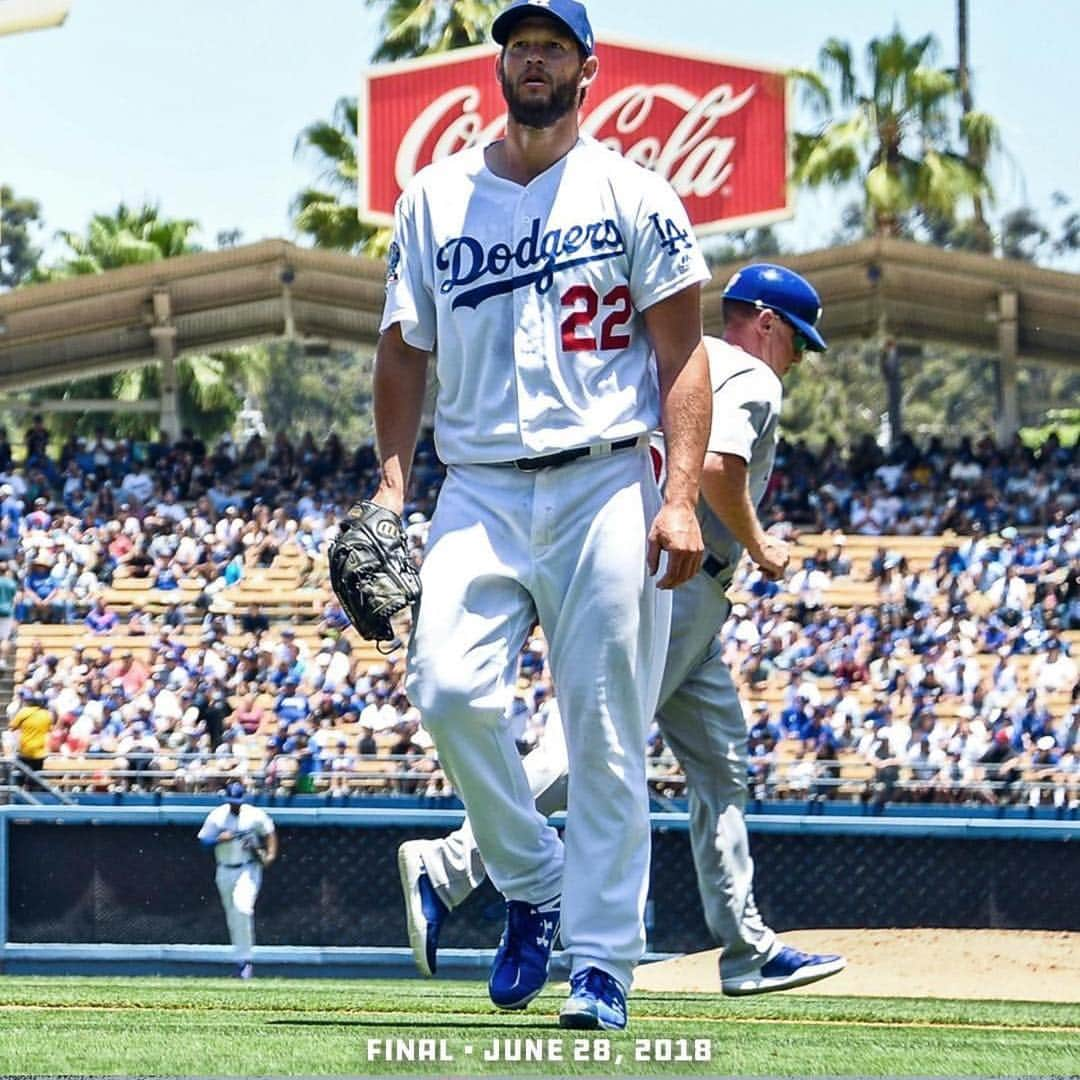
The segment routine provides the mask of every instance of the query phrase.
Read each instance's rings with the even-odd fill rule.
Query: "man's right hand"
[[[751,558],[769,580],[781,580],[790,559],[791,545],[785,541],[769,533],[763,533],[758,543],[752,548],[748,547],[747,551]]]

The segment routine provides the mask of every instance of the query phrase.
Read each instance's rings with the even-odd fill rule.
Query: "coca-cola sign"
[[[788,89],[783,72],[602,38],[596,47],[601,69],[582,110],[582,130],[639,163],[664,175],[682,198],[698,233],[704,233],[760,224],[793,216],[787,169]],[[360,216],[368,222],[389,224],[398,194],[421,167],[461,149],[498,138],[504,131],[505,105],[495,75],[496,48],[485,46],[370,69],[363,77],[360,101]]]

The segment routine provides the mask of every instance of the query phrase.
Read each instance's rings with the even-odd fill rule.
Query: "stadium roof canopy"
[[[241,344],[282,338],[336,345],[374,345],[385,290],[382,261],[297,246],[277,239],[226,250],[192,255],[26,288],[0,296],[0,392],[11,392]],[[822,297],[825,313],[820,327],[831,342],[866,341],[940,342],[1004,359],[1008,366],[1029,361],[1080,366],[1080,275],[1041,269],[1022,262],[949,251],[898,240],[872,239],[848,246],[783,257],[785,263],[812,279]],[[703,294],[706,331],[721,331],[721,290],[736,265],[718,268]]]

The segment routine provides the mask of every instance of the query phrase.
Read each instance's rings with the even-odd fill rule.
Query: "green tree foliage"
[[[305,432],[324,433],[334,429],[349,445],[373,437],[371,405],[371,356],[351,351],[333,350],[324,355],[313,355],[299,342],[276,343],[269,347],[266,367],[258,397],[258,402],[268,429],[273,432],[284,431],[295,440]]]
[[[819,71],[799,70],[792,73],[821,122],[815,130],[795,134],[794,179],[810,187],[856,185],[858,206],[845,209],[841,228],[851,240],[861,233],[979,246],[978,221],[961,215],[968,206],[991,200],[993,194],[987,170],[991,149],[996,145],[997,129],[993,118],[967,108],[956,73],[936,65],[937,43],[931,34],[909,41],[896,26],[890,34],[868,42],[863,70],[858,70],[849,43],[830,37],[819,52]],[[895,362],[878,344],[878,361],[886,389],[891,431],[895,439],[903,429],[904,401],[903,364]],[[967,148],[954,148],[950,138],[958,117]]]
[[[36,268],[34,281],[47,282],[134,265],[150,263],[200,250],[191,238],[198,226],[194,220],[166,218],[154,204],[131,208],[121,203],[112,214],[94,214],[84,233],[65,231],[58,234],[67,248],[50,266]],[[181,421],[205,438],[213,437],[230,428],[243,403],[243,394],[265,369],[265,349],[248,348],[208,355],[185,356],[176,361]],[[34,393],[38,398],[112,398],[123,401],[160,399],[160,366],[152,364],[115,373],[42,388]],[[118,433],[148,439],[157,429],[157,418],[146,414],[117,413],[109,426]],[[53,428],[90,433],[101,421],[101,413],[57,415]]]
[[[199,226],[191,219],[170,219],[162,217],[157,206],[147,204],[134,208],[121,203],[112,214],[94,214],[84,234],[63,230],[57,235],[67,246],[67,251],[49,267],[38,271],[36,279],[40,281],[54,281],[85,274],[95,274],[120,267],[148,263],[201,250],[191,240],[191,235]]]
[[[357,202],[358,166],[358,111],[356,97],[341,97],[336,104],[330,121],[317,121],[307,126],[296,139],[294,155],[312,158],[318,163],[319,185],[303,189],[294,198],[291,208],[295,227],[318,247],[358,253],[364,251],[373,254],[384,253],[388,238],[376,234],[387,233],[359,220]]]
[[[33,242],[34,230],[41,225],[40,204],[34,199],[17,196],[9,186],[3,184],[0,188],[0,291],[15,288],[31,279],[42,253]]]
[[[296,139],[294,155],[313,159],[318,169],[318,184],[299,191],[291,203],[294,226],[316,246],[380,257],[386,254],[391,231],[360,222],[357,203],[358,165],[358,99],[347,96],[336,101],[330,121],[318,120],[307,126]],[[486,41],[490,23],[504,4],[497,0],[366,0],[369,6],[383,9],[379,42],[371,57],[376,62],[391,61],[444,52]]]
[[[842,446],[854,443],[868,434],[876,438],[881,434],[887,409],[887,391],[879,373],[878,350],[874,342],[834,346],[823,356],[810,354],[786,377],[782,430],[787,438],[801,439],[816,447],[830,437]],[[964,435],[979,438],[993,431],[997,409],[996,356],[976,356],[943,346],[926,346],[901,359],[903,404],[906,427],[918,441],[937,435],[950,445]],[[1021,424],[1035,428],[1053,424],[1053,413],[1060,413],[1080,399],[1080,372],[1040,365],[1024,365],[1017,374]]]
[[[820,122],[815,130],[795,134],[794,179],[811,187],[856,184],[859,191],[864,230],[870,234],[916,237],[934,227],[956,223],[958,212],[975,197],[990,199],[993,193],[984,161],[980,165],[951,143],[951,133],[960,103],[955,73],[934,65],[937,46],[932,34],[908,41],[896,27],[889,35],[869,41],[863,72],[858,71],[850,45],[836,38],[827,39],[819,54],[819,71],[803,69],[792,72]],[[996,142],[996,125],[988,115],[971,112],[963,116],[964,130],[990,147]]]
[[[1063,192],[1055,192],[1051,197],[1051,219],[1045,222],[1031,207],[1021,206],[1004,215],[1002,219],[1001,244],[1003,254],[1007,257],[1035,263],[1049,262],[1060,256],[1075,254],[1080,248],[1080,212],[1075,209],[1070,199]]]
[[[384,12],[380,27],[382,38],[372,57],[376,62],[397,60],[444,52],[485,42],[492,21],[505,5],[504,0],[366,0],[369,7],[382,8]]]

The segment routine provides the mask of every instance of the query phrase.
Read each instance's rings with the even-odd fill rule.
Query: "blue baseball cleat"
[[[627,1024],[627,1011],[624,991],[616,979],[605,971],[595,967],[588,967],[573,975],[570,980],[571,992],[560,1013],[559,1022],[561,1028],[591,1030],[624,1030]]]
[[[841,956],[833,954],[828,955],[810,954],[784,945],[776,955],[759,966],[737,975],[725,974],[721,962],[721,987],[724,995],[739,996],[785,990],[809,984],[837,973],[845,968],[846,960]]]
[[[490,999],[500,1008],[511,1010],[524,1008],[541,992],[547,980],[552,947],[560,922],[560,896],[538,905],[512,900],[506,902],[506,925],[493,961],[488,985]]]
[[[435,975],[437,968],[437,951],[442,924],[451,909],[439,898],[423,864],[421,841],[408,841],[400,845],[398,852],[398,865],[405,902],[407,928],[415,965],[421,974],[429,977]]]

